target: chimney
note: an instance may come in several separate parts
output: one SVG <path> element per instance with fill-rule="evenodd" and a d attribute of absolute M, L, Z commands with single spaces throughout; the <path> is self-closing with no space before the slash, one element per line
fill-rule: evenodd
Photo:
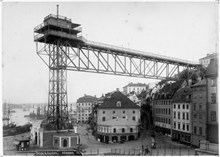
<path fill-rule="evenodd" d="M 116 88 L 116 91 L 119 91 L 119 88 Z"/>
<path fill-rule="evenodd" d="M 192 84 L 192 79 L 189 79 L 188 82 L 188 86 L 191 86 Z"/>

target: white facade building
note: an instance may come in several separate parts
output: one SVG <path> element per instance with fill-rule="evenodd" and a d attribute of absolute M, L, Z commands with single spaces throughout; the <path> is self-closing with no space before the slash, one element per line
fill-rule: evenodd
<path fill-rule="evenodd" d="M 134 93 L 139 94 L 144 90 L 148 89 L 148 85 L 147 84 L 139 83 L 130 83 L 124 87 L 123 88 L 123 93 L 126 95 L 131 92 L 136 92 Z"/>
<path fill-rule="evenodd" d="M 77 101 L 76 105 L 77 121 L 78 123 L 81 122 L 83 123 L 88 121 L 89 117 L 90 114 L 92 113 L 93 103 L 98 100 L 97 98 L 92 96 L 87 95 L 83 95 L 85 96 L 80 98 Z"/>

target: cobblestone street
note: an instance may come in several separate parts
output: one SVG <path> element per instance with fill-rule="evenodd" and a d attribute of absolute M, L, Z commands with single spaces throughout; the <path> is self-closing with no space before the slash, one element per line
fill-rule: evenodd
<path fill-rule="evenodd" d="M 130 155 L 141 155 L 145 153 L 146 152 L 142 152 L 142 143 L 144 148 L 147 146 L 150 151 L 147 155 L 173 155 L 177 156 L 182 155 L 195 155 L 195 153 L 194 149 L 179 143 L 174 142 L 168 137 L 167 137 L 160 135 L 156 135 L 156 145 L 157 145 L 156 149 L 151 149 L 151 141 L 150 132 L 148 131 L 137 140 L 132 141 L 128 141 L 121 144 L 121 143 L 108 144 L 99 142 L 91 135 L 91 132 L 86 129 L 87 125 L 83 124 L 78 126 L 78 130 L 81 135 L 81 141 L 82 147 L 85 151 L 85 155 L 93 154 L 94 155 L 98 154 L 101 155 L 107 154 Z"/>

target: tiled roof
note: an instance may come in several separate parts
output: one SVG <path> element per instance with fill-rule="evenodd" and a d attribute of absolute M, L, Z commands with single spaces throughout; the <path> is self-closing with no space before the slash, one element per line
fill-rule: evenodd
<path fill-rule="evenodd" d="M 184 80 L 180 80 L 178 81 L 177 81 L 173 83 L 171 83 L 165 84 L 163 88 L 158 91 L 160 92 L 155 93 L 155 99 L 171 99 L 176 92 L 181 86 L 183 84 Z"/>
<path fill-rule="evenodd" d="M 98 124 L 101 125 L 115 126 L 119 126 L 128 125 L 129 126 L 134 125 L 138 125 L 138 122 L 131 119 L 120 118 L 118 119 L 112 119 L 107 121 L 101 122 Z"/>
<path fill-rule="evenodd" d="M 174 94 L 173 98 L 173 102 L 190 102 L 191 98 L 191 93 L 192 89 L 188 86 L 186 87 L 181 88 Z"/>
<path fill-rule="evenodd" d="M 218 75 L 218 60 L 216 59 L 211 59 L 210 63 L 207 68 L 206 75 L 206 77 L 212 75 Z"/>
<path fill-rule="evenodd" d="M 84 95 L 84 96 L 78 99 L 77 98 L 77 103 L 89 102 L 93 102 L 98 100 L 98 98 L 88 95 Z"/>
<path fill-rule="evenodd" d="M 199 59 L 200 60 L 206 59 L 215 58 L 217 57 L 217 53 L 214 53 L 210 54 L 206 54 L 208 55 L 204 57 Z"/>
<path fill-rule="evenodd" d="M 206 85 L 206 80 L 204 79 L 202 80 L 191 86 L 191 87 L 204 86 Z"/>
<path fill-rule="evenodd" d="M 149 85 L 142 83 L 129 83 L 129 84 L 124 87 L 126 87 L 130 86 L 134 87 L 134 86 L 138 87 L 142 86 L 140 87 L 147 87 Z"/>
<path fill-rule="evenodd" d="M 115 109 L 115 108 L 119 109 L 124 108 L 122 109 L 137 108 L 141 108 L 133 102 L 127 97 L 119 91 L 115 91 L 117 92 L 112 93 L 110 96 L 105 98 L 103 104 L 98 107 L 98 109 Z M 120 100 L 121 104 L 118 108 L 117 103 L 118 102 L 119 102 Z"/>

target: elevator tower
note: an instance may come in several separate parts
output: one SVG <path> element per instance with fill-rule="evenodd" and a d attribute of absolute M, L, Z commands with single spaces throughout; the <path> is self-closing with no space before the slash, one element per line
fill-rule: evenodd
<path fill-rule="evenodd" d="M 34 40 L 36 43 L 36 50 L 38 55 L 42 58 L 42 52 L 48 58 L 47 61 L 43 60 L 49 68 L 49 93 L 47 115 L 47 124 L 50 124 L 51 128 L 57 130 L 63 129 L 67 129 L 69 120 L 68 119 L 68 110 L 67 87 L 67 58 L 69 50 L 69 46 L 66 44 L 72 42 L 76 43 L 77 37 L 81 30 L 79 27 L 81 25 L 70 22 L 72 21 L 66 17 L 60 16 L 58 10 L 57 6 L 57 15 L 51 14 L 45 17 L 43 23 L 34 28 L 34 34 L 35 32 Z"/>

